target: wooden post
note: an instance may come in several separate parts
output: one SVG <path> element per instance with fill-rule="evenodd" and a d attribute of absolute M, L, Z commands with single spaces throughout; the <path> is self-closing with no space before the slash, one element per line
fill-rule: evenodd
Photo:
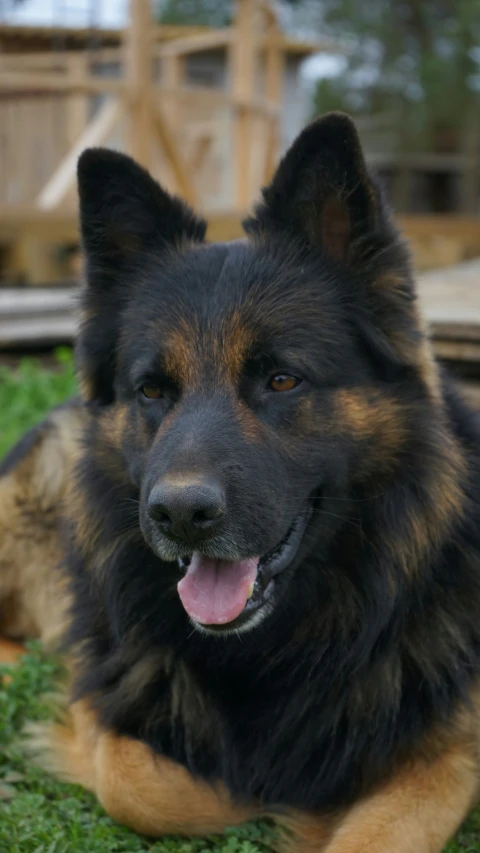
<path fill-rule="evenodd" d="M 63 202 L 68 193 L 75 186 L 77 164 L 79 156 L 85 148 L 101 145 L 109 135 L 120 116 L 120 104 L 118 98 L 106 100 L 92 120 L 87 125 L 60 163 L 36 199 L 36 205 L 43 210 L 52 210 Z"/>
<path fill-rule="evenodd" d="M 151 166 L 151 152 L 154 131 L 153 100 L 152 92 L 153 86 L 152 78 L 153 74 L 152 60 L 153 56 L 153 35 L 154 29 L 151 17 L 149 0 L 130 0 L 130 20 L 127 28 L 125 44 L 126 50 L 126 72 L 128 124 L 127 149 L 128 153 L 147 168 Z"/>
<path fill-rule="evenodd" d="M 66 110 L 67 136 L 69 147 L 73 147 L 84 130 L 89 121 L 89 99 L 86 94 L 73 90 L 70 94 L 66 94 Z M 85 52 L 79 51 L 75 54 L 69 54 L 67 61 L 68 75 L 74 85 L 80 81 L 86 76 L 88 72 Z"/>
<path fill-rule="evenodd" d="M 230 54 L 231 60 L 232 85 L 234 120 L 233 158 L 235 166 L 235 176 L 234 204 L 237 209 L 246 209 L 251 201 L 252 154 L 254 156 L 253 121 L 250 104 L 254 100 L 257 68 L 257 52 L 256 13 L 259 9 L 257 0 L 236 0 L 236 17 Z"/>
<path fill-rule="evenodd" d="M 464 159 L 464 164 L 460 178 L 460 213 L 478 215 L 480 199 L 480 164 L 478 156 L 480 137 L 480 122 L 477 113 L 473 112 L 466 119 L 462 134 L 461 153 Z"/>
<path fill-rule="evenodd" d="M 266 138 L 265 167 L 264 180 L 267 184 L 271 179 L 279 157 L 280 139 L 280 119 L 282 107 L 285 72 L 285 56 L 280 41 L 281 35 L 276 15 L 273 10 L 267 9 L 266 45 L 265 62 L 265 96 L 269 104 L 277 107 L 278 111 L 277 115 L 266 115 L 266 122 L 267 129 Z"/>
<path fill-rule="evenodd" d="M 178 54 L 168 54 L 162 60 L 162 83 L 167 89 L 179 91 L 184 82 L 184 57 Z M 172 132 L 177 136 L 182 124 L 182 102 L 178 94 L 167 95 L 168 108 L 166 111 Z"/>

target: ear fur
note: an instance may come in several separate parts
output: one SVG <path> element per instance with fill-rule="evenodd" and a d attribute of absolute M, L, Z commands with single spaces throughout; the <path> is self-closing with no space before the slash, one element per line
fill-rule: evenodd
<path fill-rule="evenodd" d="M 91 256 L 120 261 L 130 254 L 152 245 L 170 244 L 183 238 L 200 241 L 205 238 L 206 222 L 194 214 L 187 205 L 167 192 L 151 177 L 147 171 L 126 155 L 106 149 L 99 148 L 85 150 L 79 158 L 77 170 L 82 240 L 87 259 Z"/>
<path fill-rule="evenodd" d="M 325 258 L 341 266 L 348 274 L 339 276 L 339 286 L 345 287 L 345 298 L 351 300 L 353 320 L 364 343 L 382 368 L 384 375 L 394 377 L 405 368 L 417 367 L 429 347 L 417 311 L 409 254 L 393 222 L 379 186 L 368 171 L 354 124 L 348 116 L 341 113 L 330 113 L 315 121 L 304 129 L 281 161 L 270 185 L 263 190 L 263 199 L 256 207 L 254 215 L 243 224 L 249 235 L 275 235 L 284 242 L 285 237 L 323 253 Z"/>
<path fill-rule="evenodd" d="M 330 113 L 306 127 L 283 158 L 271 183 L 263 192 L 263 202 L 257 206 L 254 217 L 245 223 L 246 231 L 253 232 L 263 229 L 286 231 L 303 239 L 313 246 L 321 247 L 327 256 L 337 261 L 348 261 L 351 255 L 351 248 L 357 239 L 377 227 L 379 200 L 365 163 L 355 126 L 349 117 L 340 113 Z"/>
<path fill-rule="evenodd" d="M 100 148 L 86 150 L 80 157 L 77 168 L 81 234 L 86 263 L 86 288 L 83 300 L 84 318 L 77 348 L 80 383 L 85 399 L 107 404 L 113 401 L 115 352 L 119 315 L 122 305 L 130 296 L 135 285 L 135 276 L 132 271 L 139 266 L 143 253 L 153 251 L 161 258 L 163 251 L 181 244 L 184 240 L 203 242 L 206 230 L 206 222 L 195 215 L 191 209 L 179 199 L 166 192 L 145 170 L 129 157 L 117 152 Z"/>

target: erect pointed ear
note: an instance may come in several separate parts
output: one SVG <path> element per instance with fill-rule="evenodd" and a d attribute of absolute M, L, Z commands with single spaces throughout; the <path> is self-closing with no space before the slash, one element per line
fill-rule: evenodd
<path fill-rule="evenodd" d="M 256 207 L 255 216 L 243 223 L 247 232 L 253 234 L 278 234 L 323 250 L 326 256 L 356 272 L 352 303 L 356 306 L 354 321 L 364 342 L 386 376 L 396 375 L 397 367 L 414 366 L 423 370 L 428 345 L 418 317 L 409 253 L 390 216 L 379 187 L 369 174 L 355 127 L 351 119 L 342 113 L 330 113 L 306 127 L 283 158 L 271 183 L 263 192 L 263 201 Z"/>
<path fill-rule="evenodd" d="M 77 348 L 80 385 L 84 398 L 106 404 L 114 400 L 114 374 L 120 310 L 133 292 L 138 280 L 132 272 L 141 266 L 143 253 L 152 251 L 161 259 L 162 253 L 170 246 L 181 245 L 183 240 L 203 241 L 207 224 L 195 215 L 182 201 L 163 190 L 146 171 L 127 156 L 107 149 L 89 149 L 82 154 L 78 163 L 78 183 L 82 242 L 85 255 L 87 286 L 83 299 L 84 316 Z"/>
<path fill-rule="evenodd" d="M 206 224 L 204 220 L 199 218 L 179 199 L 170 195 L 144 169 L 128 156 L 106 149 L 99 148 L 85 150 L 79 158 L 77 170 L 80 211 L 80 223 L 84 249 L 88 260 L 89 256 L 120 262 L 137 251 L 156 245 L 160 247 L 180 240 L 184 237 L 199 241 L 204 239 Z"/>
<path fill-rule="evenodd" d="M 271 183 L 263 192 L 263 202 L 256 207 L 255 216 L 245 223 L 246 232 L 257 232 L 265 229 L 287 231 L 315 246 L 322 247 L 327 255 L 339 261 L 348 261 L 354 241 L 376 227 L 378 212 L 378 199 L 364 160 L 358 136 L 352 120 L 342 113 L 330 113 L 306 127 L 283 158 Z"/>

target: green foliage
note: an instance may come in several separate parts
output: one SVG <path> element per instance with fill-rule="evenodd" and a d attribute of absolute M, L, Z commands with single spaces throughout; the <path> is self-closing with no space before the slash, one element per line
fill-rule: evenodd
<path fill-rule="evenodd" d="M 233 10 L 233 3 L 228 0 L 221 2 L 217 0 L 166 0 L 159 4 L 159 21 L 164 24 L 187 25 L 199 25 L 215 27 L 227 26 L 231 21 Z"/>
<path fill-rule="evenodd" d="M 192 25 L 216 27 L 228 26 L 231 22 L 234 14 L 234 0 L 158 0 L 158 19 L 160 23 L 174 25 Z M 297 5 L 302 0 L 286 0 L 291 5 Z"/>
<path fill-rule="evenodd" d="M 314 105 L 319 114 L 331 108 L 344 109 L 354 114 L 397 113 L 413 137 L 424 136 L 424 141 L 430 148 L 439 150 L 457 147 L 451 133 L 480 107 L 480 0 L 371 0 L 367 3 L 359 3 L 354 0 L 322 0 L 317 5 L 316 23 L 323 33 L 343 42 L 346 48 L 345 68 L 339 76 L 319 82 Z"/>
<path fill-rule="evenodd" d="M 28 653 L 16 667 L 0 667 L 0 683 L 3 674 L 9 673 L 12 679 L 0 687 L 0 853 L 136 853 L 144 850 L 154 853 L 267 853 L 274 836 L 272 828 L 264 823 L 250 824 L 227 832 L 225 836 L 190 840 L 167 837 L 155 844 L 114 823 L 90 794 L 78 787 L 57 782 L 26 762 L 19 737 L 26 721 L 47 719 L 51 713 L 48 704 L 41 699 L 42 694 L 50 690 L 62 672 L 55 661 L 46 658 L 37 644 L 31 644 Z"/>
<path fill-rule="evenodd" d="M 0 457 L 9 449 L 22 434 L 41 419 L 49 409 L 62 402 L 75 393 L 75 381 L 73 357 L 70 349 L 61 349 L 56 352 L 55 358 L 56 364 L 53 370 L 43 368 L 39 362 L 32 359 L 24 359 L 15 371 L 0 366 Z"/>
<path fill-rule="evenodd" d="M 268 853 L 274 846 L 275 832 L 269 825 L 262 823 L 246 825 L 227 832 L 225 836 L 191 840 L 168 837 L 156 842 L 149 841 L 114 823 L 91 795 L 78 787 L 57 782 L 26 761 L 20 735 L 26 722 L 48 719 L 51 713 L 49 705 L 42 697 L 50 692 L 63 674 L 57 662 L 45 656 L 38 644 L 32 643 L 20 664 L 14 667 L 0 667 L 0 853 L 141 853 L 146 850 L 152 853 Z M 43 416 L 49 408 L 71 395 L 75 387 L 71 351 L 60 351 L 57 355 L 57 367 L 51 371 L 30 360 L 24 361 L 17 371 L 2 370 L 0 392 L 0 443 L 3 451 L 21 436 L 22 432 Z M 480 853 L 480 809 L 478 809 L 459 831 L 456 839 L 447 846 L 445 853 Z M 4 674 L 11 676 L 5 681 L 1 680 Z"/>

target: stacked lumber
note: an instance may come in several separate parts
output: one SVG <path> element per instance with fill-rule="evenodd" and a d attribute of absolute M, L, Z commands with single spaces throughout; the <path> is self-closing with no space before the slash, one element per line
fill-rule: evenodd
<path fill-rule="evenodd" d="M 436 352 L 440 358 L 452 361 L 480 363 L 480 258 L 447 268 L 423 273 L 418 280 L 420 300 L 429 325 Z"/>
<path fill-rule="evenodd" d="M 0 347 L 5 349 L 16 348 L 42 348 L 72 342 L 76 334 L 77 326 L 76 306 L 78 290 L 71 288 L 0 289 Z"/>

